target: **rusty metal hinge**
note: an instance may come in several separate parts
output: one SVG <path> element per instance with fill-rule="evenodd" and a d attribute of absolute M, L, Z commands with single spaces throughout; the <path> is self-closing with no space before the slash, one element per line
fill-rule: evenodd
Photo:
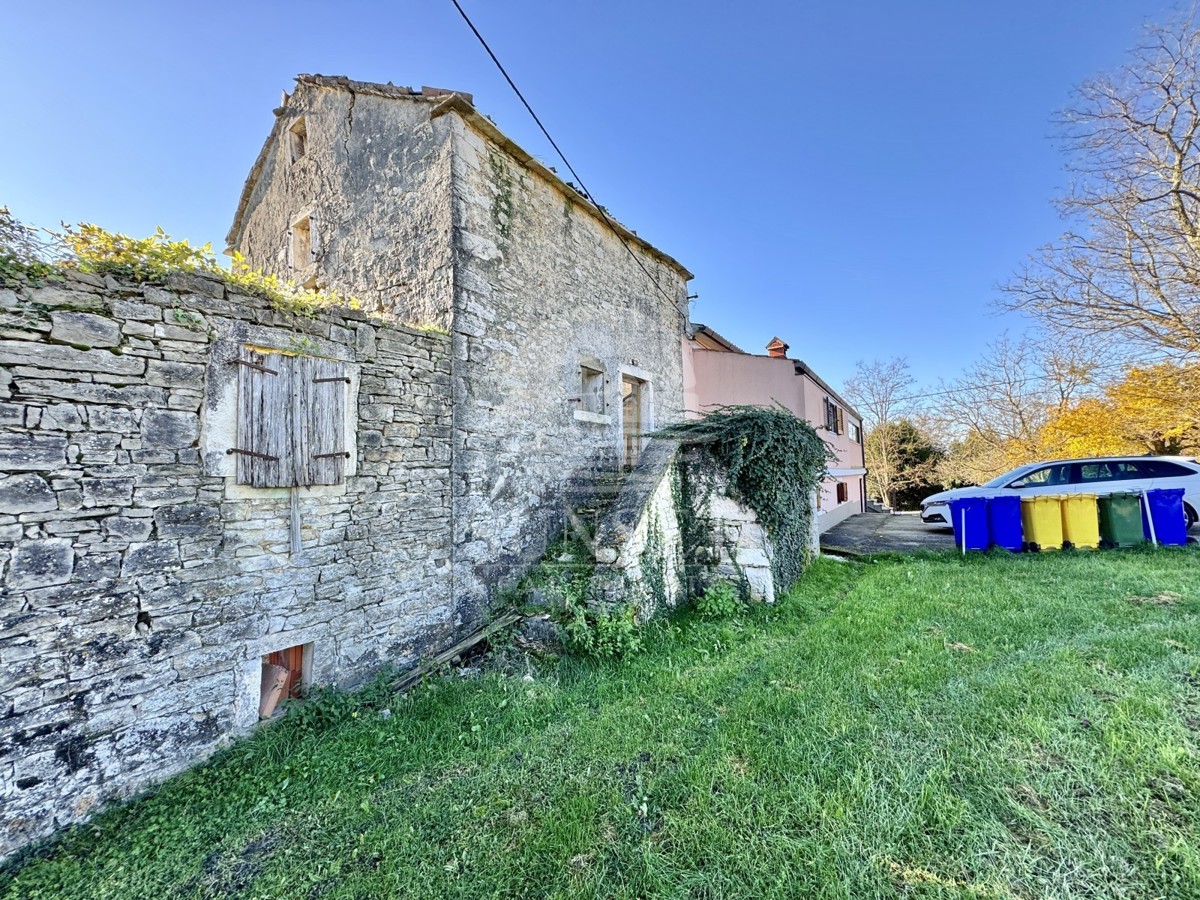
<path fill-rule="evenodd" d="M 315 384 L 319 383 L 342 382 L 348 384 L 352 383 L 350 377 L 337 376 L 339 377 L 315 378 L 311 382 Z"/>
<path fill-rule="evenodd" d="M 226 450 L 227 455 L 237 454 L 265 460 L 270 461 L 278 461 L 279 457 L 238 448 L 230 448 Z"/>
<path fill-rule="evenodd" d="M 349 451 L 340 451 L 338 452 L 314 455 L 312 459 L 337 458 L 344 458 L 348 459 L 352 456 Z"/>
<path fill-rule="evenodd" d="M 240 365 L 272 375 L 278 375 L 278 372 L 265 366 L 241 359 L 230 359 L 227 364 L 236 365 Z"/>

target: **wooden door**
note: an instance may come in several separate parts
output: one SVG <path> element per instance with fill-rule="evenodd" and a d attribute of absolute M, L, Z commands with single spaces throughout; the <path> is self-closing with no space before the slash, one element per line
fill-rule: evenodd
<path fill-rule="evenodd" d="M 626 468 L 632 468 L 638 460 L 642 444 L 642 401 L 643 385 L 639 380 L 624 376 L 621 383 L 622 403 L 623 463 Z"/>

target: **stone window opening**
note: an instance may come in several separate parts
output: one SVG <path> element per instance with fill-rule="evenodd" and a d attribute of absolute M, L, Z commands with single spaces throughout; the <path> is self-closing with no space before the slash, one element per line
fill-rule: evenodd
<path fill-rule="evenodd" d="M 318 259 L 320 247 L 316 219 L 311 215 L 305 215 L 295 220 L 288 230 L 286 243 L 287 267 L 291 278 L 305 273 L 312 264 Z M 315 275 L 311 275 L 307 280 L 312 281 L 315 285 Z"/>
<path fill-rule="evenodd" d="M 305 116 L 300 116 L 292 125 L 288 131 L 291 161 L 293 164 L 305 156 L 307 152 L 307 133 L 306 120 Z"/>
<path fill-rule="evenodd" d="M 596 424 L 611 424 L 611 419 L 608 408 L 607 394 L 608 380 L 606 376 L 604 363 L 596 357 L 585 356 L 581 358 L 578 371 L 579 385 L 580 390 L 574 415 L 576 420 L 590 422 Z"/>
<path fill-rule="evenodd" d="M 267 653 L 262 657 L 259 712 L 260 719 L 270 719 L 276 712 L 280 703 L 293 699 L 300 699 L 311 686 L 312 657 L 314 644 L 310 642 Z"/>
<path fill-rule="evenodd" d="M 245 346 L 231 364 L 238 366 L 236 445 L 227 449 L 228 454 L 237 456 L 236 483 L 258 487 L 293 487 L 342 484 L 349 452 L 345 445 L 346 387 L 351 382 L 343 362 L 328 359 L 271 352 Z"/>

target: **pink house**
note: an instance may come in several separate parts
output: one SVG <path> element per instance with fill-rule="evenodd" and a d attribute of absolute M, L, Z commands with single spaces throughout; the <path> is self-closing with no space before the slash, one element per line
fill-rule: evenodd
<path fill-rule="evenodd" d="M 729 405 L 769 406 L 779 404 L 813 425 L 837 455 L 819 496 L 818 529 L 823 532 L 865 508 L 865 470 L 862 442 L 862 419 L 857 412 L 803 362 L 787 357 L 788 345 L 776 337 L 766 347 L 767 355 L 748 354 L 705 325 L 693 324 L 684 340 L 684 394 L 685 416 L 697 419 L 709 410 Z"/>

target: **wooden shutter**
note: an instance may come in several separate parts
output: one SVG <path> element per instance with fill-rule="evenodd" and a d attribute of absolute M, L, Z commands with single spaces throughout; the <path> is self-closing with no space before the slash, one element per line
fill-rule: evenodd
<path fill-rule="evenodd" d="M 317 261 L 319 255 L 320 245 L 317 220 L 316 216 L 309 216 L 309 262 Z"/>
<path fill-rule="evenodd" d="M 326 359 L 304 358 L 305 386 L 304 417 L 307 428 L 304 459 L 306 463 L 307 484 L 337 484 L 343 481 L 346 461 L 344 435 L 345 397 L 347 383 L 344 363 Z"/>
<path fill-rule="evenodd" d="M 836 434 L 843 434 L 845 429 L 844 416 L 844 412 L 841 407 L 836 407 Z"/>
<path fill-rule="evenodd" d="M 239 365 L 237 449 L 246 452 L 237 454 L 237 483 L 259 487 L 290 486 L 294 462 L 292 458 L 291 387 L 291 358 L 278 354 L 263 354 L 243 346 L 239 359 L 250 365 Z"/>
<path fill-rule="evenodd" d="M 285 265 L 289 277 L 294 270 L 295 264 L 293 257 L 293 230 L 290 226 L 286 231 L 285 236 Z"/>
<path fill-rule="evenodd" d="M 344 364 L 337 361 L 280 354 L 262 354 L 243 347 L 241 359 L 251 365 L 239 366 L 237 447 L 238 453 L 237 482 L 257 487 L 282 487 L 338 484 L 344 480 L 346 454 L 344 439 L 345 402 L 347 378 Z"/>

